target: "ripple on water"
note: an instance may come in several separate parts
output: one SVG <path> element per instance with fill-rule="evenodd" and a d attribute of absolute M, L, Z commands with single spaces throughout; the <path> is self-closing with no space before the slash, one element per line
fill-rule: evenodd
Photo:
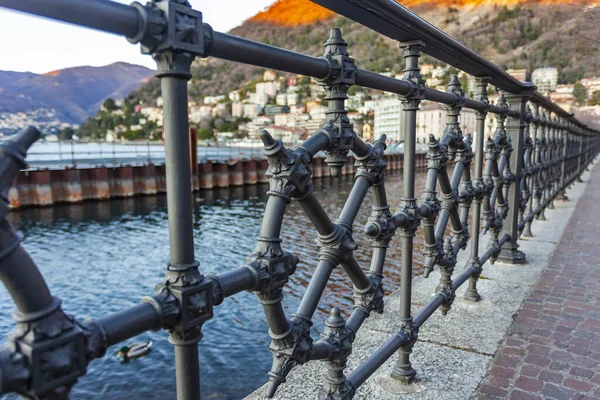
<path fill-rule="evenodd" d="M 11 221 L 24 237 L 24 246 L 38 264 L 54 294 L 63 300 L 64 309 L 73 315 L 99 317 L 136 304 L 142 296 L 152 293 L 155 285 L 163 278 L 169 255 L 165 196 L 156 196 L 16 211 L 10 215 Z M 204 325 L 204 337 L 200 344 L 202 387 L 203 398 L 237 400 L 265 382 L 271 363 L 268 330 L 260 305 L 252 293 L 244 292 L 224 301 L 215 311 L 215 318 Z M 196 256 L 203 272 L 223 272 L 239 266 L 253 250 L 255 237 L 259 230 L 266 200 L 264 185 L 203 191 L 196 196 L 194 214 L 194 236 Z M 120 346 L 113 346 L 103 358 L 92 363 L 88 373 L 74 389 L 72 399 L 174 399 L 175 379 L 172 348 L 164 332 L 150 332 L 139 336 L 135 341 L 153 340 L 154 344 L 150 356 L 123 365 L 114 357 Z M 293 202 L 287 210 L 282 232 L 283 248 L 298 255 L 301 261 L 285 290 L 284 308 L 289 315 L 295 311 L 317 265 L 317 253 L 314 244 L 316 233 L 298 205 Z M 333 306 L 339 306 L 347 316 L 351 310 L 352 299 L 351 283 L 340 267 L 335 269 L 315 315 L 314 338 L 322 329 L 324 320 Z M 315 193 L 333 220 L 337 217 L 352 186 L 352 179 L 345 177 L 338 180 L 326 178 L 315 181 Z M 354 255 L 363 268 L 368 268 L 371 254 L 369 242 L 362 232 L 363 226 L 369 215 L 373 197 L 369 192 L 354 225 L 355 239 L 360 246 Z M 399 238 L 395 237 L 385 265 L 385 287 L 390 290 L 398 287 L 400 263 Z M 10 316 L 13 304 L 4 288 L 0 286 L 0 335 L 3 340 L 14 325 Z M 400 196 L 401 175 L 393 172 L 386 183 L 390 203 L 394 211 Z M 419 273 L 421 264 L 420 251 L 415 251 L 415 273 Z M 424 176 L 420 174 L 416 184 L 422 187 Z"/>

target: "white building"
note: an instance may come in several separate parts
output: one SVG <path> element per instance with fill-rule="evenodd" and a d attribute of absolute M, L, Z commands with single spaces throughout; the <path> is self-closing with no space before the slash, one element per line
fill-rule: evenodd
<path fill-rule="evenodd" d="M 235 102 L 239 102 L 241 99 L 240 91 L 236 90 L 229 93 L 228 96 L 230 100 L 231 101 L 235 103 Z"/>
<path fill-rule="evenodd" d="M 596 91 L 600 91 L 600 77 L 593 77 L 589 78 L 585 78 L 581 80 L 581 84 L 586 88 L 588 97 L 589 96 Z"/>
<path fill-rule="evenodd" d="M 204 99 L 204 103 L 208 105 L 213 105 L 226 99 L 224 95 L 219 95 L 217 96 L 206 96 Z"/>
<path fill-rule="evenodd" d="M 268 95 L 264 93 L 250 93 L 249 96 L 249 102 L 254 104 L 258 104 L 262 106 L 266 105 L 269 101 L 269 95 Z"/>
<path fill-rule="evenodd" d="M 516 79 L 522 82 L 526 82 L 527 80 L 527 69 L 507 69 L 506 72 L 507 73 Z"/>
<path fill-rule="evenodd" d="M 235 102 L 233 103 L 232 104 L 232 115 L 233 117 L 237 117 L 239 118 L 244 117 L 244 104 L 240 102 Z"/>
<path fill-rule="evenodd" d="M 379 99 L 375 108 L 374 119 L 374 137 L 377 138 L 384 133 L 390 141 L 401 141 L 404 139 L 401 131 L 402 113 L 402 105 L 398 97 L 388 97 Z M 417 113 L 416 130 L 416 137 L 417 143 L 425 144 L 428 140 L 429 135 L 433 134 L 436 138 L 440 138 L 443 134 L 446 124 L 446 110 L 441 104 L 425 101 L 421 104 L 420 109 Z M 459 119 L 463 135 L 474 134 L 476 125 L 476 114 L 473 110 L 463 109 Z"/>
<path fill-rule="evenodd" d="M 555 68 L 538 68 L 533 71 L 531 76 L 533 85 L 536 85 L 538 91 L 544 95 L 546 95 L 550 92 L 554 91 L 557 85 L 558 77 L 558 70 Z"/>
<path fill-rule="evenodd" d="M 288 105 L 287 101 L 287 97 L 286 93 L 278 93 L 276 97 L 276 104 L 281 106 L 285 106 Z"/>
<path fill-rule="evenodd" d="M 212 110 L 212 114 L 213 118 L 219 117 L 222 118 L 228 118 L 232 115 L 231 114 L 226 103 L 219 103 L 214 106 Z"/>
<path fill-rule="evenodd" d="M 243 113 L 245 117 L 252 118 L 258 116 L 261 112 L 263 108 L 263 106 L 259 104 L 244 104 L 244 113 Z"/>
<path fill-rule="evenodd" d="M 400 141 L 401 137 L 400 128 L 401 104 L 397 97 L 390 96 L 378 99 L 374 106 L 374 137 L 379 137 L 384 134 L 392 141 Z"/>
<path fill-rule="evenodd" d="M 266 81 L 272 81 L 276 80 L 277 76 L 276 72 L 272 70 L 268 69 L 263 74 L 263 80 Z"/>
<path fill-rule="evenodd" d="M 197 105 L 189 108 L 189 117 L 190 121 L 198 123 L 203 120 L 212 119 L 212 107 L 209 105 Z"/>
<path fill-rule="evenodd" d="M 279 86 L 278 82 L 268 81 L 270 82 L 265 82 L 257 83 L 256 86 L 256 93 L 259 94 L 264 94 L 271 97 L 275 97 L 279 89 L 280 84 Z"/>
<path fill-rule="evenodd" d="M 286 96 L 286 100 L 287 104 L 286 105 L 290 106 L 298 104 L 300 97 L 294 90 L 293 92 L 289 92 L 285 94 Z"/>

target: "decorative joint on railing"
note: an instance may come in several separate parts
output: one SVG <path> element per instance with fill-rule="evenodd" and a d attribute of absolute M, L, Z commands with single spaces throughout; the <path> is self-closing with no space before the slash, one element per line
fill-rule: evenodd
<path fill-rule="evenodd" d="M 282 290 L 289 280 L 289 278 L 295 271 L 300 258 L 291 253 L 281 251 L 278 241 L 273 247 L 274 241 L 267 238 L 258 237 L 257 241 L 265 246 L 256 246 L 265 248 L 265 251 L 255 251 L 244 267 L 251 271 L 254 277 L 254 286 L 251 290 L 255 291 L 259 300 L 263 304 L 271 304 L 282 300 Z"/>
<path fill-rule="evenodd" d="M 423 41 L 416 40 L 414 41 L 403 42 L 399 44 L 405 59 L 405 66 L 403 79 L 411 84 L 411 91 L 406 95 L 399 97 L 403 104 L 403 108 L 405 111 L 414 110 L 418 110 L 420 102 L 425 99 L 425 82 L 420 73 L 418 62 L 422 49 L 426 46 Z"/>
<path fill-rule="evenodd" d="M 205 322 L 213 317 L 214 300 L 213 295 L 213 282 L 202 275 L 198 269 L 198 261 L 188 265 L 169 265 L 166 278 L 164 282 L 156 286 L 159 296 L 154 298 L 160 302 L 164 327 L 170 334 L 169 341 L 176 345 L 183 345 L 197 342 L 202 338 L 201 327 Z M 176 305 L 178 313 L 173 309 Z M 144 301 L 152 302 L 145 298 Z"/>
<path fill-rule="evenodd" d="M 288 374 L 295 366 L 303 364 L 307 362 L 311 359 L 313 352 L 313 341 L 310 335 L 310 329 L 312 322 L 307 318 L 294 314 L 291 319 L 288 331 L 280 335 L 276 335 L 272 331 L 268 332 L 272 339 L 272 341 L 269 347 L 273 355 L 273 363 L 271 371 L 268 373 L 269 377 L 269 381 L 267 389 L 267 397 L 272 398 L 280 384 L 285 382 Z"/>
<path fill-rule="evenodd" d="M 188 53 L 194 56 L 205 56 L 205 28 L 202 22 L 202 13 L 193 9 L 187 0 L 154 0 L 145 5 L 135 2 L 131 5 L 138 11 L 140 24 L 136 35 L 127 39 L 132 43 L 140 43 L 142 54 L 154 54 L 162 52 L 169 52 Z"/>
<path fill-rule="evenodd" d="M 385 180 L 385 172 L 387 165 L 385 159 L 386 139 L 386 135 L 382 135 L 378 140 L 374 141 L 370 148 L 369 153 L 364 157 L 356 157 L 355 165 L 357 168 L 355 176 L 357 177 L 362 176 L 368 180 L 370 185 L 374 186 L 381 185 Z"/>
<path fill-rule="evenodd" d="M 347 51 L 347 44 L 343 38 L 340 28 L 335 28 L 331 30 L 329 38 L 325 44 L 325 53 L 321 58 L 326 59 L 330 66 L 330 72 L 325 78 L 317 79 L 318 84 L 323 87 L 326 92 L 326 100 L 343 100 L 347 99 L 347 92 L 350 86 L 354 85 L 356 76 L 358 69 L 354 59 L 350 57 Z M 344 110 L 339 110 L 339 112 L 347 112 Z"/>
<path fill-rule="evenodd" d="M 394 219 L 397 227 L 400 228 L 400 235 L 404 237 L 415 237 L 416 232 L 421 222 L 421 216 L 419 206 L 418 208 L 416 199 L 412 198 L 402 198 L 400 199 L 404 204 L 404 206 L 401 210 L 394 214 Z"/>
<path fill-rule="evenodd" d="M 484 104 L 483 110 L 477 111 L 477 119 L 485 119 L 488 113 L 491 106 L 488 98 L 487 91 L 488 85 L 491 80 L 491 77 L 477 77 L 475 81 L 476 81 L 476 88 L 475 99 L 479 101 Z"/>
<path fill-rule="evenodd" d="M 269 179 L 269 188 L 268 195 L 277 196 L 283 198 L 286 202 L 290 202 L 292 198 L 303 198 L 312 192 L 312 183 L 311 179 L 312 173 L 310 166 L 310 156 L 307 151 L 300 147 L 294 150 L 286 149 L 281 140 L 274 140 L 267 130 L 263 130 L 260 136 L 264 146 L 264 153 L 268 160 L 269 166 L 266 174 Z"/>
<path fill-rule="evenodd" d="M 16 392 L 31 398 L 42 398 L 67 399 L 71 388 L 76 383 L 78 378 L 86 374 L 87 365 L 91 356 L 98 353 L 88 354 L 88 347 L 86 341 L 86 336 L 76 320 L 62 311 L 60 299 L 54 298 L 53 302 L 46 308 L 37 312 L 26 314 L 16 311 L 13 316 L 17 323 L 15 330 L 8 336 L 7 342 L 0 351 L 0 370 L 4 373 L 0 378 L 0 393 Z"/>
<path fill-rule="evenodd" d="M 372 211 L 364 228 L 365 235 L 372 239 L 372 247 L 387 248 L 391 239 L 394 235 L 397 227 L 394 216 L 391 213 L 388 205 L 380 206 L 372 205 Z"/>
<path fill-rule="evenodd" d="M 351 226 L 343 226 L 342 222 L 337 220 L 338 224 L 334 224 L 334 229 L 332 233 L 328 235 L 318 235 L 316 242 L 318 250 L 318 256 L 320 260 L 327 261 L 337 265 L 351 257 L 354 250 L 358 249 L 358 245 L 353 241 L 351 233 Z"/>
<path fill-rule="evenodd" d="M 456 115 L 458 116 L 461 110 L 464 106 L 465 100 L 465 94 L 462 89 L 461 84 L 459 80 L 457 75 L 452 75 L 451 79 L 447 85 L 447 88 L 446 92 L 455 96 L 455 101 L 451 104 L 446 107 L 449 115 Z"/>
<path fill-rule="evenodd" d="M 423 247 L 424 263 L 423 261 L 424 278 L 428 278 L 430 274 L 433 270 L 436 265 L 439 265 L 445 262 L 445 254 L 443 248 L 443 242 L 441 238 L 436 238 L 435 242 L 431 244 L 425 243 Z"/>
<path fill-rule="evenodd" d="M 354 60 L 347 54 L 347 45 L 342 36 L 340 28 L 333 28 L 329 38 L 325 45 L 325 53 L 323 57 L 330 64 L 330 72 L 327 77 L 317 81 L 325 90 L 329 108 L 326 112 L 326 118 L 319 130 L 329 137 L 329 146 L 325 149 L 326 153 L 325 162 L 329 165 L 332 176 L 339 176 L 347 160 L 347 154 L 352 149 L 356 135 L 348 118 L 344 103 L 349 87 L 355 83 L 357 68 Z"/>
<path fill-rule="evenodd" d="M 319 398 L 330 400 L 351 400 L 354 394 L 354 388 L 347 382 L 344 373 L 348 359 L 352 351 L 352 344 L 354 337 L 354 333 L 346 327 L 346 323 L 338 308 L 334 307 L 331 311 L 330 315 L 325 322 L 325 330 L 321 341 L 327 343 L 332 350 L 330 356 L 325 360 L 327 363 L 327 372 L 324 385 L 319 391 Z"/>
<path fill-rule="evenodd" d="M 428 149 L 426 156 L 427 162 L 427 169 L 433 169 L 439 172 L 441 172 L 446 169 L 448 160 L 447 150 L 447 146 L 441 143 L 437 140 L 433 134 L 429 134 Z"/>
<path fill-rule="evenodd" d="M 384 290 L 382 282 L 383 275 L 372 272 L 368 272 L 367 275 L 372 284 L 365 290 L 358 290 L 355 286 L 354 291 L 354 308 L 362 310 L 367 315 L 374 311 L 380 314 L 384 311 Z"/>

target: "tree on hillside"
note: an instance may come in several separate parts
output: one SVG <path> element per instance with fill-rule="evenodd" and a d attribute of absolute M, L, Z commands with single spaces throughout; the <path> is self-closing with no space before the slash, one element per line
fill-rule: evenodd
<path fill-rule="evenodd" d="M 102 107 L 106 110 L 109 111 L 114 111 L 118 108 L 114 99 L 110 98 L 109 98 L 105 100 Z"/>
<path fill-rule="evenodd" d="M 587 91 L 585 87 L 580 83 L 575 83 L 573 91 L 573 95 L 578 104 L 584 104 L 587 96 Z"/>
<path fill-rule="evenodd" d="M 596 91 L 594 92 L 593 92 L 590 98 L 589 103 L 591 105 L 600 105 L 600 91 Z"/>

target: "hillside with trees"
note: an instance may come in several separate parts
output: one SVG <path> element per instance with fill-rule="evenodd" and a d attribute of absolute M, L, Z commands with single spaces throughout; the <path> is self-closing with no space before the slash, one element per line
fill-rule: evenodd
<path fill-rule="evenodd" d="M 538 1 L 516 0 L 408 0 L 401 3 L 471 48 L 504 68 L 526 68 L 530 71 L 540 67 L 556 67 L 560 70 L 559 83 L 574 83 L 581 78 L 598 74 L 600 70 L 600 28 L 597 23 L 600 12 L 590 1 L 574 1 L 546 0 Z M 232 30 L 231 34 L 306 54 L 318 56 L 323 53 L 323 45 L 333 27 L 341 27 L 350 54 L 361 68 L 379 72 L 402 73 L 402 61 L 397 43 L 343 17 L 339 16 L 307 0 L 280 0 Z M 190 99 L 199 102 L 206 96 L 226 93 L 238 89 L 242 91 L 250 89 L 265 69 L 209 58 L 196 60 L 192 68 L 193 77 L 190 82 Z M 154 78 L 130 95 L 127 100 L 132 104 L 154 104 L 160 93 L 159 79 Z M 441 64 L 436 60 L 425 56 L 423 62 Z"/>

